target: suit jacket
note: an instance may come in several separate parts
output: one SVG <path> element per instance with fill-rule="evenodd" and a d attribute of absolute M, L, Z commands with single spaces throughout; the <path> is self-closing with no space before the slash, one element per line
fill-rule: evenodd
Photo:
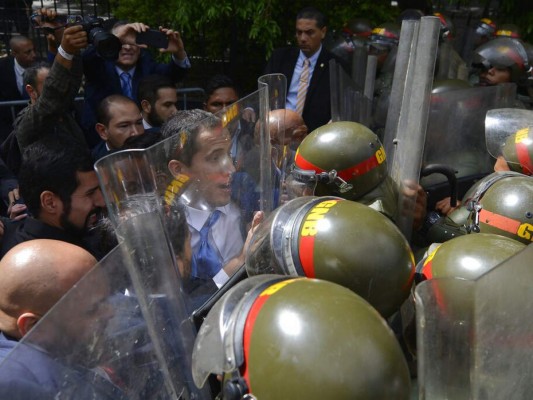
<path fill-rule="evenodd" d="M 26 98 L 21 95 L 17 86 L 16 77 L 14 69 L 14 57 L 8 56 L 9 57 L 0 58 L 0 101 L 5 101 L 22 100 Z M 3 141 L 9 134 L 12 130 L 13 119 L 10 107 L 0 107 L 0 141 Z M 14 108 L 16 114 L 25 106 L 18 106 Z"/>
<path fill-rule="evenodd" d="M 330 91 L 329 68 L 329 62 L 332 58 L 341 63 L 341 60 L 327 50 L 323 46 L 318 58 L 311 78 L 303 110 L 302 116 L 310 132 L 327 123 L 331 118 Z M 296 64 L 299 54 L 299 48 L 293 47 L 281 48 L 274 51 L 264 71 L 265 74 L 277 73 L 281 73 L 285 75 L 287 79 L 287 93 L 290 86 Z"/>
<path fill-rule="evenodd" d="M 82 53 L 83 64 L 83 68 L 86 79 L 85 88 L 85 99 L 82 117 L 82 126 L 88 135 L 87 140 L 92 148 L 101 140 L 94 128 L 96 121 L 96 111 L 99 103 L 106 97 L 113 94 L 122 94 L 122 90 L 119 76 L 116 71 L 114 62 L 105 60 L 97 55 L 94 46 L 91 46 Z M 159 74 L 167 76 L 175 82 L 182 81 L 188 70 L 176 65 L 173 60 L 166 64 L 158 63 L 154 60 L 148 51 L 141 49 L 141 54 L 137 63 L 132 80 L 132 96 L 137 99 L 139 83 L 142 78 L 148 75 L 155 74 Z"/>

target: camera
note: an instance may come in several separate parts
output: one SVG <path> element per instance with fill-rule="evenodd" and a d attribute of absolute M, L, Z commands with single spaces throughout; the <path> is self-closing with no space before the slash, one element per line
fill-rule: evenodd
<path fill-rule="evenodd" d="M 87 17 L 83 17 L 79 15 L 70 15 L 66 17 L 66 25 L 82 25 L 83 30 L 87 32 L 88 42 L 95 46 L 97 54 L 103 58 L 109 60 L 114 61 L 117 59 L 122 46 L 120 40 L 109 31 L 111 27 L 109 22 L 114 23 L 114 20 L 103 20 L 102 18 L 91 16 Z"/>

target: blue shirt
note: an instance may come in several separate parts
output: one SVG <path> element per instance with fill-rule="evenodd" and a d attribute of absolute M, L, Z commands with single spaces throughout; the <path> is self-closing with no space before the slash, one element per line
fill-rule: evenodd
<path fill-rule="evenodd" d="M 291 110 L 296 111 L 296 107 L 298 90 L 299 85 L 300 77 L 302 73 L 303 67 L 304 62 L 307 57 L 300 51 L 295 67 L 292 78 L 287 95 L 286 108 Z M 310 62 L 309 71 L 310 82 L 315 67 L 322 48 L 322 45 L 318 51 L 309 58 Z"/>

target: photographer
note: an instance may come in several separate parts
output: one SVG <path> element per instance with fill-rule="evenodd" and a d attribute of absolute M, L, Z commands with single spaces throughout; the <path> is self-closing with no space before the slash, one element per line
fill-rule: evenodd
<path fill-rule="evenodd" d="M 95 131 L 96 111 L 99 103 L 106 97 L 113 94 L 121 94 L 136 100 L 140 80 L 147 75 L 158 74 L 168 76 L 174 84 L 184 78 L 190 66 L 179 32 L 159 27 L 159 32 L 152 30 L 145 24 L 137 22 L 135 23 L 117 23 L 111 32 L 119 38 L 122 44 L 118 57 L 115 61 L 107 60 L 98 55 L 94 46 L 92 45 L 82 53 L 84 71 L 86 79 L 85 90 L 85 101 L 82 119 L 82 125 L 88 134 L 89 145 L 93 146 L 98 143 L 99 138 Z M 160 32 L 163 33 L 163 40 L 169 42 L 163 44 L 166 48 L 159 47 L 160 53 L 172 53 L 172 58 L 167 64 L 157 63 L 146 49 L 147 44 L 140 44 L 139 38 L 145 34 L 156 35 Z M 144 42 L 158 47 L 158 43 Z"/>
<path fill-rule="evenodd" d="M 58 50 L 51 67 L 42 63 L 27 69 L 23 79 L 25 89 L 30 98 L 30 104 L 20 112 L 14 123 L 14 129 L 2 145 L 2 156 L 10 170 L 17 174 L 20 167 L 20 155 L 27 146 L 48 135 L 53 135 L 65 137 L 72 141 L 74 145 L 87 147 L 83 132 L 73 116 L 73 107 L 74 99 L 81 85 L 82 77 L 82 64 L 79 56 L 81 49 L 87 47 L 87 34 L 80 25 L 65 27 Z M 42 9 L 36 23 L 41 24 L 53 25 L 51 11 Z"/>

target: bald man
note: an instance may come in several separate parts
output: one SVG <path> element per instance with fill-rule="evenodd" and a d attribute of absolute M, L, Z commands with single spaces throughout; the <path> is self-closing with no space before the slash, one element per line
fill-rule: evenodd
<path fill-rule="evenodd" d="M 291 149 L 295 150 L 309 131 L 301 115 L 294 111 L 289 109 L 277 109 L 279 110 L 274 110 L 269 113 L 269 120 L 270 140 L 272 145 L 290 145 Z M 280 142 L 279 131 L 282 125 L 284 126 L 284 130 L 283 143 Z"/>
<path fill-rule="evenodd" d="M 31 336 L 27 334 L 45 314 L 95 265 L 96 261 L 92 255 L 80 247 L 64 242 L 45 239 L 38 239 L 21 243 L 10 250 L 0 261 L 0 349 L 0 398 L 16 400 L 29 399 L 47 399 L 62 391 L 66 398 L 74 398 L 67 395 L 69 389 L 61 386 L 67 380 L 76 391 L 76 398 L 107 399 L 118 399 L 123 398 L 104 395 L 100 396 L 100 383 L 94 383 L 95 377 L 86 373 L 82 373 L 80 368 L 75 370 L 57 358 L 68 358 L 69 354 L 76 353 L 72 344 L 75 340 L 87 343 L 94 328 L 86 323 L 92 318 L 106 320 L 105 316 L 95 311 L 96 301 L 75 300 L 76 311 L 62 312 L 60 318 L 48 324 L 49 329 L 40 329 L 39 335 L 33 335 L 30 341 L 17 347 L 15 356 L 8 356 L 21 338 Z M 106 286 L 101 279 L 93 283 L 95 298 L 105 298 L 108 293 Z M 117 392 L 116 387 L 104 379 L 103 390 L 107 393 Z M 53 349 L 53 355 L 48 353 Z"/>

